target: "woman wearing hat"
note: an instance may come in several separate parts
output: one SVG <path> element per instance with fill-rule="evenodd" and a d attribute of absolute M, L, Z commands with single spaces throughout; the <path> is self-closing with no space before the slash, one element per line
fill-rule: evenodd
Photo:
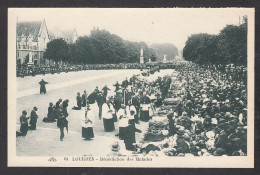
<path fill-rule="evenodd" d="M 94 138 L 93 125 L 94 119 L 94 115 L 91 109 L 90 110 L 90 106 L 88 103 L 86 109 L 84 112 L 82 118 L 82 137 L 86 139 L 87 140 L 92 139 L 90 138 Z"/>
<path fill-rule="evenodd" d="M 36 125 L 38 116 L 36 112 L 37 111 L 37 107 L 34 107 L 32 111 L 31 112 L 30 122 L 29 122 L 31 126 L 30 125 L 30 130 L 36 130 Z"/>
<path fill-rule="evenodd" d="M 19 134 L 17 133 L 18 136 L 26 136 L 28 131 L 28 121 L 29 117 L 26 117 L 27 113 L 25 110 L 21 113 L 23 114 L 20 116 L 20 125 L 21 123 L 20 128 L 20 133 Z"/>
<path fill-rule="evenodd" d="M 111 132 L 115 130 L 113 115 L 113 111 L 114 113 L 113 109 L 112 104 L 108 101 L 102 105 L 102 113 L 104 128 L 105 132 Z"/>

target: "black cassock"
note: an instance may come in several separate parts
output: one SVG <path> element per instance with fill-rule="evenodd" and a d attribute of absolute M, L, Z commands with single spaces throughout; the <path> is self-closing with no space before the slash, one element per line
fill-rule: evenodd
<path fill-rule="evenodd" d="M 44 93 L 45 94 L 46 93 L 46 89 L 45 85 L 49 83 L 43 80 L 42 79 L 39 83 L 40 85 L 40 93 Z"/>

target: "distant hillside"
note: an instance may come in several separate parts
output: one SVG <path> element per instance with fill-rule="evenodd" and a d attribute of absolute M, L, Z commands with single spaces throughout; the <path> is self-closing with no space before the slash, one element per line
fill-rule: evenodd
<path fill-rule="evenodd" d="M 155 44 L 157 43 L 153 44 L 149 47 L 152 48 L 155 52 L 157 57 L 157 61 L 162 61 L 165 53 L 167 56 L 166 55 L 167 60 L 172 60 L 174 59 L 177 54 L 178 56 L 178 51 L 177 47 L 172 44 L 167 43 L 163 44 Z"/>

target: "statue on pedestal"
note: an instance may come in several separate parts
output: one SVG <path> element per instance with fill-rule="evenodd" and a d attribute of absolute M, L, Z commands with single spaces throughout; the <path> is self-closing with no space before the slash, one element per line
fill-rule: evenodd
<path fill-rule="evenodd" d="M 163 63 L 166 63 L 167 62 L 166 55 L 165 53 L 164 56 Z"/>
<path fill-rule="evenodd" d="M 144 64 L 143 50 L 141 47 L 140 56 L 140 64 Z"/>
<path fill-rule="evenodd" d="M 31 65 L 35 64 L 33 63 L 33 59 L 32 56 L 33 58 L 32 53 L 31 51 L 29 54 L 29 62 L 26 64 Z"/>

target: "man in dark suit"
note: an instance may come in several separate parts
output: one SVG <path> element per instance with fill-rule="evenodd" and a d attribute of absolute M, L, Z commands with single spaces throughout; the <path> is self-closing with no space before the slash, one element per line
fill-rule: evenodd
<path fill-rule="evenodd" d="M 146 94 L 146 92 L 143 92 L 143 96 L 140 101 L 141 107 L 140 117 L 141 121 L 148 122 L 150 118 L 149 111 L 151 101 L 150 99 Z"/>
<path fill-rule="evenodd" d="M 29 129 L 32 130 L 36 130 L 36 125 L 38 116 L 36 112 L 37 111 L 37 107 L 34 107 L 32 111 L 31 110 L 30 122 L 29 122 L 31 126 L 30 127 Z"/>
<path fill-rule="evenodd" d="M 119 90 L 120 85 L 117 80 L 116 84 L 112 85 L 115 86 L 115 92 Z"/>
<path fill-rule="evenodd" d="M 106 84 L 102 89 L 103 91 L 104 96 L 106 99 L 108 92 L 108 90 L 110 90 L 107 86 Z"/>
<path fill-rule="evenodd" d="M 139 115 L 140 111 L 139 113 L 140 109 L 140 97 L 138 93 L 136 93 L 132 98 L 132 103 L 135 107 L 136 108 L 135 121 L 137 123 L 139 123 Z"/>
<path fill-rule="evenodd" d="M 84 92 L 82 96 L 82 106 L 85 107 L 86 107 L 87 99 L 87 94 L 85 89 Z"/>
<path fill-rule="evenodd" d="M 101 119 L 102 111 L 102 106 L 105 102 L 106 101 L 103 93 L 99 92 L 97 95 L 97 102 L 99 109 L 99 119 Z"/>

